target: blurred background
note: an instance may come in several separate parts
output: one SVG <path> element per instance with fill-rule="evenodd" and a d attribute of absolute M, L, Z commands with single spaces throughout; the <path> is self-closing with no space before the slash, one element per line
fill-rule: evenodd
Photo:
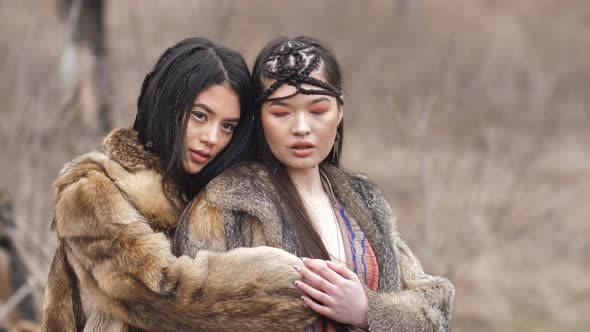
<path fill-rule="evenodd" d="M 242 52 L 250 66 L 259 50 L 268 40 L 280 36 L 310 35 L 334 49 L 344 73 L 346 135 L 343 165 L 348 169 L 365 173 L 384 190 L 398 217 L 398 228 L 428 273 L 447 277 L 457 286 L 453 331 L 587 331 L 590 323 L 590 203 L 590 2 L 586 0 L 403 0 L 198 1 L 0 0 L 0 330 L 36 330 L 43 302 L 43 292 L 56 241 L 51 229 L 51 184 L 65 162 L 96 147 L 110 128 L 131 125 L 141 82 L 165 48 L 188 36 L 207 36 Z"/>

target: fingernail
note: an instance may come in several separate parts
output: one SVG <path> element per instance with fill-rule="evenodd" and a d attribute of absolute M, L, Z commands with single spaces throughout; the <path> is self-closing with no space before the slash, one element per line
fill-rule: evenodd
<path fill-rule="evenodd" d="M 301 296 L 300 299 L 303 301 L 307 300 L 304 298 L 306 297 Z"/>
<path fill-rule="evenodd" d="M 300 267 L 296 265 L 293 265 L 293 268 L 298 271 L 299 271 Z"/>
<path fill-rule="evenodd" d="M 302 284 L 298 281 L 294 281 L 294 285 L 298 287 Z"/>
<path fill-rule="evenodd" d="M 330 265 L 333 265 L 335 263 L 330 260 L 326 260 L 326 263 Z"/>
<path fill-rule="evenodd" d="M 304 257 L 301 258 L 302 261 L 305 261 L 309 258 Z"/>

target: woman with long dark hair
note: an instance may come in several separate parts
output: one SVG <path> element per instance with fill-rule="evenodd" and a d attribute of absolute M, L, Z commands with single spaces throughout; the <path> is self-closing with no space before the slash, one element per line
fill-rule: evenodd
<path fill-rule="evenodd" d="M 301 262 L 296 256 L 275 248 L 240 249 L 221 254 L 203 251 L 193 258 L 173 256 L 170 243 L 183 209 L 212 177 L 247 156 L 253 116 L 251 77 L 240 53 L 203 38 L 191 38 L 182 41 L 165 51 L 143 82 L 137 104 L 137 113 L 133 127 L 114 130 L 106 137 L 101 148 L 78 157 L 66 165 L 54 185 L 54 227 L 58 238 L 58 247 L 52 264 L 45 296 L 43 326 L 45 331 L 183 331 L 206 330 L 216 331 L 263 330 L 268 328 L 266 321 L 252 323 L 253 307 L 263 307 L 270 321 L 282 320 L 284 326 L 305 326 L 313 316 L 298 299 L 300 293 L 291 283 L 301 277 L 290 267 Z M 256 290 L 250 285 L 262 283 Z"/>
<path fill-rule="evenodd" d="M 339 66 L 334 56 L 315 39 L 301 37 L 293 39 L 279 39 L 268 44 L 258 55 L 253 71 L 254 88 L 259 100 L 255 120 L 258 162 L 244 163 L 225 172 L 210 182 L 191 204 L 181 219 L 175 243 L 177 252 L 198 256 L 201 249 L 224 251 L 237 247 L 274 246 L 304 257 L 304 264 L 294 266 L 304 279 L 294 283 L 305 294 L 301 300 L 318 315 L 319 319 L 307 328 L 311 331 L 331 331 L 358 328 L 373 331 L 445 331 L 449 329 L 454 292 L 452 284 L 446 279 L 425 274 L 420 264 L 400 237 L 396 229 L 394 215 L 380 190 L 363 176 L 350 175 L 339 167 L 340 153 L 344 136 L 343 128 L 344 104 Z"/>

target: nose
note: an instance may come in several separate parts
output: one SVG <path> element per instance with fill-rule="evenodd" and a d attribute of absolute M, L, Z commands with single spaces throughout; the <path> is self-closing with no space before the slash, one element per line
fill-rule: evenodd
<path fill-rule="evenodd" d="M 210 146 L 215 146 L 218 142 L 218 131 L 216 126 L 212 125 L 206 127 L 201 135 L 200 140 L 204 143 Z"/>
<path fill-rule="evenodd" d="M 297 135 L 298 136 L 304 136 L 310 133 L 311 130 L 309 122 L 307 116 L 306 112 L 298 112 L 295 116 L 295 123 L 293 129 L 293 134 Z"/>

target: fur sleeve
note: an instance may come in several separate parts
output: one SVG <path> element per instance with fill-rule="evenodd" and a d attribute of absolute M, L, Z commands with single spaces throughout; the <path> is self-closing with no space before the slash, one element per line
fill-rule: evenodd
<path fill-rule="evenodd" d="M 273 259 L 266 257 L 260 256 L 249 267 L 251 273 L 263 275 L 265 280 L 259 280 L 252 283 L 252 287 L 263 286 L 266 290 L 266 300 L 274 305 L 265 308 L 265 315 L 252 315 L 252 321 L 256 321 L 265 326 L 264 330 L 273 331 L 302 331 L 318 317 L 308 309 L 301 311 L 296 311 L 288 308 L 296 305 L 291 301 L 299 301 L 299 293 L 295 294 L 291 292 L 285 294 L 285 290 L 292 286 L 293 278 L 287 280 L 283 276 L 286 271 L 279 271 L 280 266 L 284 266 L 282 262 L 290 262 L 288 267 L 291 271 L 294 264 L 301 264 L 298 258 L 281 249 L 266 247 L 232 249 L 229 253 L 236 250 L 259 250 L 263 248 L 276 251 L 277 257 Z M 203 192 L 188 206 L 179 223 L 174 241 L 176 254 L 197 257 L 202 254 L 205 250 L 220 253 L 227 252 L 225 227 L 221 213 L 217 208 L 208 203 Z M 238 273 L 234 275 L 243 278 L 243 273 Z M 275 270 L 271 269 L 272 265 L 277 265 Z M 247 305 L 257 306 L 254 302 Z M 255 242 L 264 243 L 261 239 Z M 285 261 L 285 256 L 291 258 Z M 290 322 L 280 321 L 283 319 Z"/>
<path fill-rule="evenodd" d="M 179 256 L 184 255 L 195 257 L 199 250 L 208 250 L 216 252 L 223 252 L 227 251 L 225 228 L 219 210 L 207 203 L 204 192 L 203 192 L 193 200 L 186 209 L 181 218 L 177 227 L 174 242 L 174 253 Z"/>
<path fill-rule="evenodd" d="M 55 211 L 55 229 L 78 281 L 84 298 L 90 298 L 97 308 L 131 325 L 145 330 L 172 331 L 210 330 L 219 331 L 252 331 L 271 330 L 269 322 L 285 331 L 300 330 L 308 324 L 310 315 L 298 298 L 298 292 L 292 284 L 299 276 L 291 267 L 297 258 L 277 249 L 264 247 L 248 249 L 238 249 L 223 253 L 200 251 L 194 258 L 173 256 L 169 242 L 164 234 L 155 232 L 106 175 L 97 167 L 72 182 L 56 184 Z"/>
<path fill-rule="evenodd" d="M 451 313 L 454 297 L 454 287 L 447 279 L 428 275 L 424 273 L 419 262 L 413 255 L 405 243 L 396 235 L 394 239 L 400 259 L 402 290 L 398 292 L 388 293 L 379 293 L 368 291 L 369 303 L 368 321 L 369 325 L 369 331 L 379 331 L 438 332 L 449 331 Z"/>
<path fill-rule="evenodd" d="M 429 275 L 424 272 L 420 263 L 405 243 L 400 237 L 395 224 L 395 217 L 389 204 L 380 190 L 364 176 L 355 176 L 352 183 L 356 191 L 362 195 L 368 210 L 373 214 L 373 218 L 384 223 L 381 231 L 389 235 L 389 242 L 398 257 L 398 267 L 400 275 L 401 291 L 386 293 L 378 293 L 367 290 L 369 301 L 368 322 L 370 331 L 425 332 L 444 332 L 449 330 L 455 290 L 453 285 L 445 278 Z"/>

